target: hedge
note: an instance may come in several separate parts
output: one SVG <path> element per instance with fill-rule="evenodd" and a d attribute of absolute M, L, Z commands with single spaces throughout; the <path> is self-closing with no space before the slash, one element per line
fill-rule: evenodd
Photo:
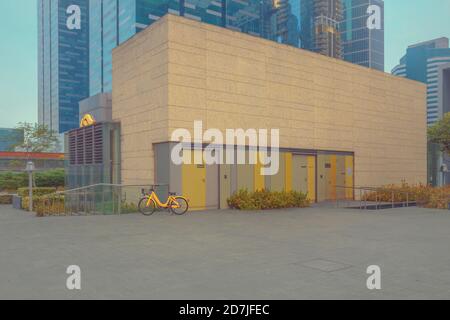
<path fill-rule="evenodd" d="M 36 187 L 38 188 L 33 188 L 33 196 L 39 196 L 48 195 L 56 192 L 57 190 L 56 188 L 52 187 Z M 24 197 L 30 196 L 29 195 L 29 188 L 19 188 L 17 192 L 19 196 Z"/>
<path fill-rule="evenodd" d="M 36 213 L 37 217 L 52 216 L 60 216 L 65 215 L 65 195 L 51 195 L 49 196 L 43 196 L 38 198 L 35 208 Z"/>
<path fill-rule="evenodd" d="M 12 195 L 0 195 L 0 205 L 7 205 L 12 204 Z"/>
<path fill-rule="evenodd" d="M 52 187 L 57 188 L 66 186 L 65 185 L 65 170 L 63 169 L 56 169 L 52 170 L 40 172 L 35 173 L 35 182 L 37 187 Z"/>
<path fill-rule="evenodd" d="M 250 192 L 247 190 L 240 190 L 228 199 L 228 204 L 232 209 L 245 210 L 266 210 L 271 209 L 294 208 L 304 208 L 310 206 L 310 202 L 308 199 L 308 195 L 304 193 L 294 191 L 286 192 L 272 192 L 265 190 Z"/>
<path fill-rule="evenodd" d="M 390 202 L 394 200 L 394 202 L 416 202 L 417 206 L 427 208 L 444 209 L 448 209 L 448 205 L 450 202 L 450 186 L 438 187 L 434 187 L 422 184 L 410 185 L 404 182 L 400 183 L 402 184 L 396 185 L 394 184 L 381 187 L 378 191 L 370 192 L 362 196 L 362 200 L 384 202 Z M 392 199 L 393 194 L 395 199 Z"/>
<path fill-rule="evenodd" d="M 27 175 L 28 174 L 24 173 L 1 172 L 0 173 L 0 190 L 7 191 L 14 191 L 21 187 L 24 187 L 28 185 L 28 180 Z"/>
<path fill-rule="evenodd" d="M 55 188 L 64 187 L 65 183 L 65 173 L 64 169 L 54 169 L 52 170 L 38 172 L 34 173 L 34 180 L 37 187 L 53 187 Z M 14 191 L 20 188 L 28 187 L 28 174 L 24 172 L 22 173 L 4 172 L 0 172 L 0 190 Z"/>

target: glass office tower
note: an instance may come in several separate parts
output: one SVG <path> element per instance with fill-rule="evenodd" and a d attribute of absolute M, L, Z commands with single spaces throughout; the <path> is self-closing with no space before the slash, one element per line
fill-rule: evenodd
<path fill-rule="evenodd" d="M 161 1 L 153 0 L 91 0 L 89 3 L 90 19 L 89 23 L 90 27 L 89 32 L 90 41 L 89 62 L 90 86 L 90 96 L 105 92 L 110 92 L 112 89 L 112 51 L 113 49 L 169 12 L 173 14 L 179 14 L 180 10 L 180 1 L 176 0 L 165 0 Z"/>
<path fill-rule="evenodd" d="M 442 118 L 445 113 L 449 112 L 450 108 L 450 99 L 448 94 L 450 87 L 450 51 L 448 38 L 441 38 L 409 46 L 406 53 L 401 59 L 399 64 L 392 70 L 392 74 L 421 82 L 427 85 L 427 125 L 432 125 Z M 446 179 L 440 171 L 442 164 L 446 164 L 450 169 L 450 158 L 442 154 L 437 145 L 429 144 L 428 149 L 428 183 L 435 185 L 442 185 L 450 182 L 450 173 L 446 173 Z"/>
<path fill-rule="evenodd" d="M 58 133 L 62 133 L 79 126 L 78 119 L 78 102 L 89 96 L 88 52 L 89 48 L 88 15 L 88 0 L 38 0 L 38 121 Z M 70 19 L 74 14 L 81 19 L 79 26 L 71 26 L 74 20 Z"/>
<path fill-rule="evenodd" d="M 0 128 L 0 152 L 9 151 L 14 151 L 14 146 L 20 144 L 24 142 L 24 130 L 5 128 Z"/>
<path fill-rule="evenodd" d="M 300 44 L 300 0 L 147 0 L 90 0 L 89 4 L 90 16 L 90 29 L 89 33 L 90 41 L 89 63 L 90 85 L 90 96 L 112 91 L 112 52 L 114 48 L 168 13 L 179 15 L 187 18 L 228 28 L 234 30 L 296 46 Z"/>
<path fill-rule="evenodd" d="M 340 30 L 343 49 L 343 56 L 345 60 L 353 63 L 382 71 L 384 71 L 384 1 L 380 0 L 343 0 L 343 19 Z M 371 10 L 370 6 L 377 6 L 380 11 L 380 29 L 369 29 L 367 24 L 370 17 L 375 12 Z"/>
<path fill-rule="evenodd" d="M 324 55 L 340 59 L 342 57 L 341 36 L 339 31 L 343 13 L 342 0 L 301 0 L 301 47 Z"/>
<path fill-rule="evenodd" d="M 401 58 L 400 63 L 392 70 L 392 74 L 425 83 L 428 88 L 427 93 L 427 121 L 428 125 L 432 125 L 441 118 L 443 114 L 440 115 L 438 103 L 439 98 L 438 93 L 442 84 L 438 74 L 438 70 L 441 65 L 450 63 L 450 51 L 448 38 L 437 39 L 409 46 L 405 55 Z"/>

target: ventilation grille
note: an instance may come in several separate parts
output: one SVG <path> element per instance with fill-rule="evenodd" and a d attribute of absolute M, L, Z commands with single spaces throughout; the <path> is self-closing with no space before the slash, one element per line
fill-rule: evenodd
<path fill-rule="evenodd" d="M 71 131 L 69 134 L 69 159 L 71 165 L 82 165 L 103 164 L 104 159 L 103 156 L 103 146 L 104 142 L 103 131 L 103 125 L 101 124 L 91 126 Z"/>

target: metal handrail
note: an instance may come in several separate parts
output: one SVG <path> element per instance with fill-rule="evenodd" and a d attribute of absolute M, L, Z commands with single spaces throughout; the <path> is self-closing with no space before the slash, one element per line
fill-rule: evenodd
<path fill-rule="evenodd" d="M 134 202 L 126 203 L 127 195 L 125 191 L 125 200 L 123 192 L 125 188 L 148 188 L 153 189 L 159 187 L 169 187 L 169 184 L 128 185 L 100 183 L 73 189 L 60 191 L 43 196 L 42 203 L 44 214 L 51 214 L 50 210 L 58 210 L 57 214 L 78 214 L 82 213 L 87 214 L 112 214 L 122 214 L 122 205 L 134 204 Z M 136 201 L 140 197 L 140 192 L 138 197 L 136 192 Z M 135 198 L 132 194 L 131 199 Z"/>
<path fill-rule="evenodd" d="M 154 187 L 169 186 L 169 184 L 159 184 L 139 185 L 129 185 L 113 184 L 99 183 L 101 184 L 96 184 L 68 190 L 58 191 L 50 195 L 58 195 L 66 193 L 88 190 L 97 187 L 101 186 L 112 187 Z"/>
<path fill-rule="evenodd" d="M 378 193 L 391 193 L 391 201 L 392 208 L 395 208 L 395 195 L 401 194 L 402 195 L 406 195 L 406 201 L 402 201 L 404 207 L 410 207 L 410 192 L 406 191 L 396 190 L 389 189 L 381 187 L 359 187 L 355 186 L 351 187 L 347 186 L 339 186 L 337 185 L 334 187 L 339 188 L 350 189 L 354 191 L 359 191 L 360 208 L 362 211 L 363 207 L 366 211 L 368 207 L 367 203 L 368 203 L 366 195 L 367 191 L 371 192 L 375 192 L 375 207 L 378 211 L 381 205 L 381 200 L 378 196 Z M 339 201 L 341 200 L 336 197 L 336 206 L 339 207 Z M 362 193 L 364 190 L 364 198 Z M 363 204 L 364 201 L 364 206 Z"/>

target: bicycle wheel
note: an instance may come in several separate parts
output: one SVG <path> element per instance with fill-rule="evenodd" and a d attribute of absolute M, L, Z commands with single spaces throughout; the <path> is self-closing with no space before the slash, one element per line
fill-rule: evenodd
<path fill-rule="evenodd" d="M 154 200 L 151 200 L 149 205 L 147 205 L 148 203 L 149 198 L 147 197 L 145 197 L 141 199 L 139 203 L 139 212 L 146 216 L 151 216 L 156 210 L 156 204 Z"/>
<path fill-rule="evenodd" d="M 184 215 L 189 209 L 189 204 L 186 199 L 185 199 L 181 197 L 175 197 L 175 200 L 171 202 L 170 207 L 171 212 L 177 215 Z"/>

